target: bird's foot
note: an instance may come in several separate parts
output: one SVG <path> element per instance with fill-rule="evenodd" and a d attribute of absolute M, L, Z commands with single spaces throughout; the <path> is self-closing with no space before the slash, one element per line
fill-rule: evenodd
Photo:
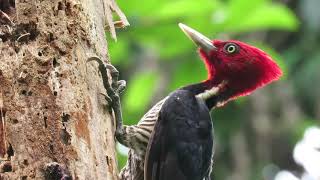
<path fill-rule="evenodd" d="M 107 64 L 106 67 L 107 71 L 109 71 L 112 79 L 111 82 L 111 86 L 109 83 L 109 87 L 104 87 L 109 90 L 108 94 L 109 96 L 109 91 L 111 96 L 115 95 L 119 95 L 118 96 L 124 92 L 126 85 L 126 81 L 124 80 L 118 80 L 119 76 L 119 72 L 113 65 L 109 64 Z M 116 100 L 118 99 L 114 98 L 111 97 L 112 100 Z"/>
<path fill-rule="evenodd" d="M 120 99 L 120 94 L 124 92 L 126 85 L 126 81 L 122 80 L 118 80 L 119 76 L 119 72 L 114 66 L 110 64 L 104 65 L 104 64 L 101 59 L 100 59 L 96 57 L 92 57 L 87 60 L 87 62 L 92 61 L 94 61 L 93 60 L 99 63 L 99 70 L 101 73 L 103 81 L 104 88 L 106 89 L 107 95 L 105 97 L 110 107 L 113 109 L 116 121 L 116 136 L 118 140 L 123 133 L 122 113 Z M 111 77 L 111 83 L 109 83 L 108 78 L 108 72 L 110 73 Z"/>
<path fill-rule="evenodd" d="M 120 98 L 120 94 L 124 92 L 126 85 L 126 81 L 124 80 L 118 80 L 119 76 L 119 72 L 115 67 L 110 64 L 106 64 L 106 69 L 109 71 L 112 78 L 111 85 L 109 83 L 109 87 L 105 87 L 107 91 L 109 97 L 109 103 L 113 109 L 115 115 L 116 123 L 116 136 L 118 140 L 121 139 L 123 132 L 123 125 L 122 112 Z"/>
<path fill-rule="evenodd" d="M 118 80 L 120 81 L 113 82 L 111 86 L 110 83 L 107 88 L 104 88 L 108 91 L 107 93 L 109 94 L 101 93 L 100 93 L 105 99 L 110 107 L 113 108 L 114 103 L 116 103 L 118 97 L 124 92 L 126 85 L 126 81 L 124 80 Z M 114 79 L 116 78 L 112 78 L 112 80 Z"/>

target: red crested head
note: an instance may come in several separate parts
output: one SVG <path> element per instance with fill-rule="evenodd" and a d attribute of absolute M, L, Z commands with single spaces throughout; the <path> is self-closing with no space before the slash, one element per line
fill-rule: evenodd
<path fill-rule="evenodd" d="M 272 60 L 272 58 L 263 51 L 255 47 L 249 45 L 242 42 L 236 41 L 225 41 L 215 40 L 211 43 L 217 48 L 208 52 L 207 52 L 201 48 L 199 50 L 201 56 L 204 60 L 208 71 L 208 80 L 213 82 L 215 84 L 220 84 L 224 79 L 227 83 L 228 88 L 231 88 L 234 92 L 234 97 L 246 95 L 250 93 L 254 90 L 267 84 L 273 81 L 278 79 L 282 74 L 282 72 L 278 65 Z"/>
<path fill-rule="evenodd" d="M 182 24 L 179 24 L 183 30 L 199 47 L 200 54 L 206 65 L 208 76 L 207 82 L 211 83 L 214 86 L 219 84 L 224 81 L 227 82 L 226 87 L 232 91 L 231 99 L 241 96 L 247 95 L 256 89 L 278 79 L 282 74 L 282 72 L 278 65 L 272 60 L 272 58 L 263 51 L 257 48 L 239 41 L 229 40 L 231 41 L 210 40 L 196 31 Z"/>

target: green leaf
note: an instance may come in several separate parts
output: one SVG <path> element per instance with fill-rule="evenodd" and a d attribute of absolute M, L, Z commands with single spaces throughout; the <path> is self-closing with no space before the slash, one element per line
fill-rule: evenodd
<path fill-rule="evenodd" d="M 196 83 L 205 79 L 207 75 L 205 67 L 203 63 L 200 59 L 199 57 L 194 56 L 188 57 L 190 56 L 180 57 L 179 61 L 184 61 L 182 62 L 176 62 L 180 64 L 178 64 L 175 71 L 174 72 L 170 86 L 169 90 L 173 90 L 185 85 L 189 84 Z M 196 55 L 196 53 L 193 54 Z"/>
<path fill-rule="evenodd" d="M 247 14 L 251 11 L 260 6 L 263 6 L 267 2 L 271 0 L 253 0 L 255 1 L 249 0 L 229 0 L 227 4 L 225 5 L 227 5 L 230 12 L 231 14 L 232 12 L 233 16 L 243 16 Z"/>
<path fill-rule="evenodd" d="M 124 105 L 126 109 L 126 111 L 135 112 L 139 111 L 144 110 L 151 98 L 153 93 L 152 93 L 155 88 L 155 84 L 158 78 L 157 77 L 157 73 L 153 72 L 142 72 L 136 74 L 131 78 L 130 83 L 127 87 L 128 87 L 124 99 Z"/>
<path fill-rule="evenodd" d="M 195 16 L 202 16 L 209 15 L 217 5 L 217 1 L 211 0 L 197 0 L 196 4 L 194 0 L 177 0 L 175 1 L 170 1 L 162 6 L 156 11 L 155 10 L 154 15 L 156 18 L 163 19 L 170 19 L 177 18 L 181 19 L 187 17 L 191 17 L 195 18 Z"/>
<path fill-rule="evenodd" d="M 117 3 L 119 6 L 125 13 L 127 17 L 134 16 L 134 17 L 139 16 L 146 16 L 150 15 L 150 12 L 155 12 L 158 8 L 159 4 L 159 0 L 150 0 L 141 2 L 140 0 L 129 0 L 131 1 L 119 0 L 121 1 L 117 1 Z"/>
<path fill-rule="evenodd" d="M 225 10 L 228 15 L 227 24 L 241 24 L 242 21 L 249 16 L 250 12 L 254 11 L 258 8 L 265 5 L 268 0 L 253 0 L 255 1 L 249 0 L 230 0 L 225 5 L 224 12 Z"/>
<path fill-rule="evenodd" d="M 125 39 L 121 38 L 121 36 L 120 35 L 117 42 L 109 41 L 110 42 L 109 47 L 109 51 L 112 62 L 113 65 L 126 64 L 131 60 L 128 57 L 129 50 L 128 52 L 129 46 L 128 41 Z"/>
<path fill-rule="evenodd" d="M 296 30 L 298 26 L 298 21 L 296 16 L 286 7 L 280 4 L 272 4 L 268 3 L 265 5 L 248 12 L 246 16 L 241 18 L 241 21 L 238 17 L 237 19 L 239 20 L 235 21 L 231 21 L 227 24 L 226 25 L 225 29 L 228 31 L 236 32 L 247 31 L 259 30 L 268 28 L 272 29 Z"/>

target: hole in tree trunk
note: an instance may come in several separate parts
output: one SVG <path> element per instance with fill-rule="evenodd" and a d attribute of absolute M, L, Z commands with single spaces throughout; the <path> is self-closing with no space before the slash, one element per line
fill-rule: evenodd
<path fill-rule="evenodd" d="M 3 164 L 2 168 L 2 172 L 11 172 L 12 171 L 12 167 L 11 162 L 7 162 Z"/>
<path fill-rule="evenodd" d="M 12 156 L 14 156 L 14 151 L 12 146 L 9 142 L 9 146 L 7 150 L 7 154 L 9 158 Z"/>
<path fill-rule="evenodd" d="M 68 114 L 63 113 L 62 118 L 62 122 L 68 122 L 70 118 L 70 115 Z"/>

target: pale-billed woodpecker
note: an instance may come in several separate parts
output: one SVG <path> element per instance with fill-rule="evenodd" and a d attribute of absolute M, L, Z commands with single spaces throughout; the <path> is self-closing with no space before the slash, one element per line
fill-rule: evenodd
<path fill-rule="evenodd" d="M 122 144 L 130 148 L 127 163 L 120 173 L 120 180 L 206 180 L 210 179 L 213 151 L 213 127 L 210 115 L 210 110 L 240 96 L 248 95 L 256 89 L 278 79 L 282 73 L 279 67 L 266 53 L 259 49 L 239 41 L 232 40 L 228 41 L 214 40 L 212 41 L 192 28 L 180 23 L 179 26 L 183 31 L 199 48 L 199 53 L 207 69 L 208 78 L 202 82 L 195 84 L 185 86 L 173 92 L 152 107 L 141 119 L 137 125 L 129 126 L 122 125 L 122 118 L 119 94 L 123 89 L 124 84 L 123 81 L 118 81 L 118 72 L 113 66 L 109 65 L 105 67 L 101 60 L 91 59 L 99 61 L 99 68 L 103 77 L 103 81 L 109 97 L 106 99 L 110 102 L 115 114 L 116 122 L 116 138 Z M 107 78 L 107 69 L 110 70 L 113 77 L 113 83 L 109 84 Z"/>

